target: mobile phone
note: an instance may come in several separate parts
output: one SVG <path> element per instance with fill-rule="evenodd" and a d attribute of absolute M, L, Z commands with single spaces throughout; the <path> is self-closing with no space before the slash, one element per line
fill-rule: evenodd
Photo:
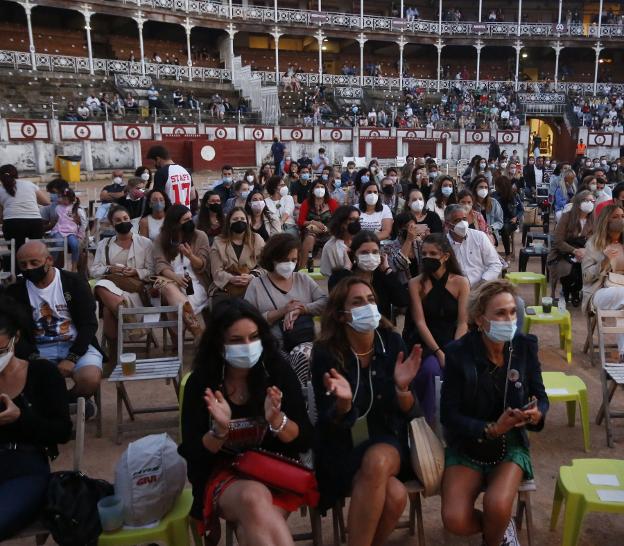
<path fill-rule="evenodd" d="M 536 311 L 534 309 L 528 308 L 526 309 L 525 310 L 525 314 L 528 315 L 536 315 Z"/>
<path fill-rule="evenodd" d="M 521 408 L 522 411 L 526 411 L 535 408 L 537 405 L 537 399 L 534 398 L 531 400 L 525 405 Z"/>

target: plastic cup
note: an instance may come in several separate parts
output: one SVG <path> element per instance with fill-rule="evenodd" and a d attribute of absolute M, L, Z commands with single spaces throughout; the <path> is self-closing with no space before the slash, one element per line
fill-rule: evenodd
<path fill-rule="evenodd" d="M 98 513 L 103 531 L 110 532 L 120 529 L 123 525 L 123 504 L 121 498 L 114 496 L 108 496 L 101 499 L 97 504 Z"/>
<path fill-rule="evenodd" d="M 136 370 L 136 353 L 123 353 L 120 357 L 120 361 L 122 368 L 122 374 L 125 376 L 130 376 L 135 374 Z"/>
<path fill-rule="evenodd" d="M 543 312 L 546 313 L 550 313 L 552 309 L 553 301 L 554 300 L 550 297 L 543 297 L 541 301 L 542 305 Z"/>

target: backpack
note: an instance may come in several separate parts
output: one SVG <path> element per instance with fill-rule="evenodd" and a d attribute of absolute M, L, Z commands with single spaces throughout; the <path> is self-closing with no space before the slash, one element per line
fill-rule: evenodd
<path fill-rule="evenodd" d="M 61 546 L 95 546 L 102 531 L 97 506 L 98 501 L 102 498 L 113 494 L 113 486 L 106 481 L 93 479 L 78 471 L 62 471 L 51 474 L 47 490 L 47 495 L 43 515 L 43 521 L 46 528 L 52 535 L 55 542 Z"/>
<path fill-rule="evenodd" d="M 177 453 L 177 444 L 165 433 L 146 436 L 130 443 L 118 462 L 115 471 L 115 491 L 117 496 L 122 499 L 124 523 L 133 526 L 142 526 L 158 520 L 165 516 L 171 509 L 184 488 L 186 480 L 186 461 Z"/>

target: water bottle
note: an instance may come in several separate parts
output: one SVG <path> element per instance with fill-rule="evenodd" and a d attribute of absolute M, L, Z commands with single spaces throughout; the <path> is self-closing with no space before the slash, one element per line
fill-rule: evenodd
<path fill-rule="evenodd" d="M 567 310 L 565 297 L 563 293 L 561 293 L 558 302 L 558 309 L 560 313 L 564 314 Z"/>
<path fill-rule="evenodd" d="M 308 272 L 313 273 L 314 271 L 314 264 L 313 253 L 311 250 L 308 254 L 307 265 L 307 270 Z"/>
<path fill-rule="evenodd" d="M 194 294 L 194 289 L 192 279 L 189 273 L 188 272 L 186 267 L 184 267 L 184 275 L 186 282 L 187 280 L 186 294 L 189 296 Z"/>

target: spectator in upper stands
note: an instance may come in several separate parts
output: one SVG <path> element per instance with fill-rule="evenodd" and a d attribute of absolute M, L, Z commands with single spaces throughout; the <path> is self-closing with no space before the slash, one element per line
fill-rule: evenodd
<path fill-rule="evenodd" d="M 234 196 L 227 200 L 223 208 L 223 212 L 226 216 L 234 207 L 245 207 L 249 195 L 253 186 L 244 179 L 241 179 L 234 183 L 233 188 Z M 221 192 L 217 191 L 224 185 L 218 187 L 213 191 L 221 196 Z"/>
<path fill-rule="evenodd" d="M 69 102 L 66 110 L 65 117 L 64 116 L 65 121 L 79 121 L 80 117 L 73 102 Z M 88 116 L 88 110 L 87 112 L 87 118 Z"/>
<path fill-rule="evenodd" d="M 112 115 L 113 113 L 113 107 L 107 93 L 103 93 L 100 97 L 100 103 L 102 111 L 108 116 Z"/>
<path fill-rule="evenodd" d="M 194 220 L 196 222 L 197 228 L 207 234 L 210 246 L 213 242 L 216 236 L 221 234 L 224 223 L 224 214 L 220 196 L 217 192 L 211 190 L 206 192 L 202 198 L 200 208 L 198 213 Z"/>
<path fill-rule="evenodd" d="M 375 181 L 371 181 L 362 185 L 359 202 L 357 206 L 360 211 L 360 222 L 363 230 L 371 231 L 375 233 L 380 240 L 385 240 L 390 238 L 392 232 L 393 218 L 392 212 L 388 206 L 382 203 L 382 201 L 379 197 L 379 189 Z"/>
<path fill-rule="evenodd" d="M 156 89 L 154 85 L 151 85 L 147 92 L 148 104 L 150 113 L 156 109 L 162 109 L 162 103 L 159 97 L 159 93 Z"/>
<path fill-rule="evenodd" d="M 115 93 L 111 101 L 111 106 L 114 114 L 121 116 L 125 116 L 125 105 L 123 100 L 119 94 Z"/>
<path fill-rule="evenodd" d="M 45 206 L 40 206 L 39 209 L 43 223 L 43 228 L 44 232 L 49 230 L 55 223 L 57 219 L 56 208 L 58 202 L 58 198 L 65 188 L 69 188 L 69 184 L 64 180 L 60 178 L 56 178 L 47 183 L 46 188 L 50 198 L 50 204 Z"/>
<path fill-rule="evenodd" d="M 457 202 L 455 187 L 455 184 L 453 178 L 447 175 L 440 175 L 435 181 L 432 188 L 433 195 L 430 197 L 426 204 L 426 209 L 436 213 L 443 222 L 445 208 L 449 205 Z"/>
<path fill-rule="evenodd" d="M 88 107 L 85 102 L 82 102 L 77 109 L 76 112 L 80 121 L 87 121 L 89 118 L 91 113 Z"/>
<path fill-rule="evenodd" d="M 69 393 L 71 402 L 81 396 L 90 397 L 97 390 L 102 374 L 103 355 L 99 347 L 96 335 L 98 323 L 95 313 L 96 306 L 90 287 L 86 280 L 77 274 L 53 267 L 53 259 L 45 245 L 39 241 L 30 241 L 21 246 L 16 259 L 24 277 L 7 288 L 7 294 L 26 307 L 32 318 L 32 328 L 35 346 L 23 348 L 31 354 L 37 350 L 41 358 L 54 362 L 63 377 L 72 379 L 74 384 Z M 94 416 L 94 405 L 88 400 L 88 414 Z"/>
<path fill-rule="evenodd" d="M 207 234 L 195 228 L 190 209 L 180 204 L 174 204 L 167 210 L 161 232 L 154 245 L 154 261 L 156 274 L 168 280 L 154 283 L 160 288 L 163 299 L 169 305 L 183 305 L 183 322 L 197 340 L 204 329 L 197 317 L 209 304 L 208 291 L 210 283 L 210 247 Z"/>
<path fill-rule="evenodd" d="M 272 213 L 268 208 L 266 204 L 263 192 L 255 189 L 248 195 L 246 200 L 245 209 L 248 215 L 252 232 L 260 235 L 265 242 L 273 235 L 282 231 L 280 219 L 278 215 Z"/>
<path fill-rule="evenodd" d="M 171 203 L 166 194 L 157 190 L 151 190 L 145 197 L 146 204 L 145 215 L 140 219 L 139 224 L 138 233 L 144 237 L 148 238 L 153 242 L 156 240 L 161 230 L 166 212 L 171 205 Z"/>
<path fill-rule="evenodd" d="M 212 298 L 212 308 L 216 305 L 220 299 L 232 297 L 241 297 L 245 294 L 247 287 L 253 276 L 258 274 L 258 262 L 264 243 L 263 238 L 251 231 L 250 220 L 244 208 L 236 207 L 226 216 L 222 233 L 214 239 L 210 252 L 210 264 L 212 275 L 212 283 L 209 290 L 209 294 Z"/>
<path fill-rule="evenodd" d="M 503 213 L 503 226 L 499 231 L 500 236 L 504 247 L 505 257 L 505 261 L 516 258 L 511 252 L 511 245 L 514 232 L 518 229 L 523 211 L 523 206 L 521 201 L 517 194 L 513 191 L 510 180 L 505 177 L 501 176 L 496 179 L 495 184 L 496 191 L 491 197 L 497 200 L 501 206 Z"/>
<path fill-rule="evenodd" d="M 329 277 L 334 271 L 343 269 L 350 270 L 353 265 L 349 256 L 349 248 L 352 238 L 361 230 L 359 210 L 353 206 L 344 205 L 337 208 L 331 218 L 328 227 L 331 237 L 323 246 L 320 263 L 320 271 L 325 277 Z"/>
<path fill-rule="evenodd" d="M 153 159 L 156 170 L 154 177 L 154 184 L 153 188 L 167 194 L 170 200 L 174 204 L 182 204 L 190 208 L 191 202 L 197 200 L 197 193 L 193 185 L 192 177 L 185 168 L 175 163 L 171 158 L 169 151 L 163 146 L 157 145 L 152 147 L 148 150 L 147 159 Z"/>
<path fill-rule="evenodd" d="M 135 231 L 138 226 L 140 219 L 144 216 L 147 206 L 147 200 L 145 194 L 145 183 L 140 177 L 133 177 L 128 180 L 124 197 L 116 200 L 116 204 L 123 206 L 128 212 L 132 221 Z"/>
<path fill-rule="evenodd" d="M 469 229 L 465 207 L 461 205 L 454 204 L 448 206 L 445 210 L 445 229 L 450 243 L 463 272 L 470 282 L 471 288 L 476 288 L 480 283 L 498 278 L 502 270 L 502 265 L 496 250 L 484 232 Z"/>
<path fill-rule="evenodd" d="M 50 201 L 46 193 L 38 188 L 35 184 L 28 180 L 18 178 L 18 172 L 14 165 L 5 164 L 0 167 L 0 205 L 2 212 L 3 221 L 2 228 L 5 241 L 15 240 L 15 249 L 18 250 L 24 243 L 26 238 L 33 239 L 41 239 L 44 235 L 42 218 L 39 209 L 39 205 L 50 205 Z"/>
<path fill-rule="evenodd" d="M 315 174 L 321 174 L 325 167 L 331 167 L 331 162 L 326 155 L 325 148 L 319 148 L 317 157 L 312 161 L 312 168 Z"/>
<path fill-rule="evenodd" d="M 189 109 L 194 110 L 199 110 L 200 106 L 199 102 L 195 97 L 193 92 L 188 92 L 186 104 L 187 104 Z"/>
<path fill-rule="evenodd" d="M 158 64 L 162 63 L 162 59 L 158 53 L 156 52 L 155 51 L 152 58 L 152 62 Z"/>
<path fill-rule="evenodd" d="M 267 182 L 266 188 L 267 196 L 265 200 L 268 211 L 279 219 L 282 230 L 298 237 L 299 233 L 294 216 L 295 203 L 283 178 L 276 176 L 272 176 Z"/>
<path fill-rule="evenodd" d="M 322 180 L 318 179 L 310 184 L 310 190 L 306 199 L 301 205 L 298 218 L 297 223 L 302 232 L 303 241 L 301 253 L 299 257 L 299 268 L 303 268 L 306 264 L 306 260 L 313 251 L 315 244 L 324 244 L 329 238 L 329 232 L 327 227 L 332 215 L 339 205 L 330 196 L 326 185 Z"/>
<path fill-rule="evenodd" d="M 282 175 L 281 164 L 284 158 L 284 154 L 286 147 L 280 140 L 276 135 L 273 139 L 273 143 L 271 146 L 271 152 L 273 159 L 277 175 Z"/>
<path fill-rule="evenodd" d="M 100 115 L 102 112 L 102 106 L 100 100 L 96 97 L 94 93 L 92 93 L 86 98 L 85 103 L 89 109 L 91 116 L 95 117 Z"/>
<path fill-rule="evenodd" d="M 306 200 L 308 196 L 311 185 L 311 174 L 308 167 L 300 168 L 298 179 L 292 182 L 290 187 L 290 191 L 295 201 L 296 205 L 302 205 Z"/>
<path fill-rule="evenodd" d="M 175 107 L 180 108 L 184 107 L 185 105 L 183 95 L 179 89 L 177 89 L 173 91 L 172 96 L 173 103 Z"/>
<path fill-rule="evenodd" d="M 80 201 L 76 196 L 72 189 L 66 187 L 59 195 L 56 210 L 57 221 L 51 229 L 49 234 L 54 238 L 67 239 L 67 247 L 71 254 L 71 261 L 68 270 L 75 272 L 77 267 L 80 256 L 80 247 L 81 243 L 84 239 L 88 222 L 84 211 L 80 205 Z"/>
<path fill-rule="evenodd" d="M 64 380 L 54 365 L 37 357 L 16 354 L 16 346 L 19 341 L 28 337 L 30 330 L 29 316 L 24 309 L 18 309 L 15 301 L 3 295 L 0 302 L 0 399 L 4 410 L 0 414 L 0 440 L 5 447 L 2 451 L 2 464 L 0 468 L 0 540 L 6 540 L 34 521 L 45 504 L 50 472 L 48 457 L 55 458 L 58 453 L 57 444 L 63 444 L 70 440 L 72 424 L 69 414 L 68 399 Z"/>
<path fill-rule="evenodd" d="M 138 103 L 134 97 L 133 97 L 129 92 L 124 100 L 124 105 L 126 110 L 128 110 L 133 111 L 138 110 Z"/>

